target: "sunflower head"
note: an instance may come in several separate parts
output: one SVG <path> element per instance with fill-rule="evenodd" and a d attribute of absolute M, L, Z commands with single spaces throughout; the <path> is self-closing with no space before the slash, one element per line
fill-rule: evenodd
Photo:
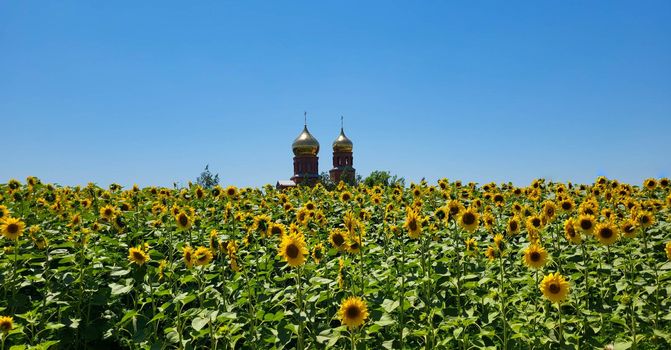
<path fill-rule="evenodd" d="M 590 234 L 593 232 L 596 225 L 595 223 L 595 219 L 593 215 L 585 214 L 583 214 L 579 216 L 577 220 L 576 225 L 582 232 L 586 234 Z"/>
<path fill-rule="evenodd" d="M 515 215 L 508 220 L 507 227 L 507 232 L 511 235 L 513 235 L 519 233 L 520 229 L 520 219 Z"/>
<path fill-rule="evenodd" d="M 464 229 L 469 232 L 474 232 L 477 228 L 479 224 L 479 215 L 477 211 L 470 207 L 462 212 L 458 220 L 459 225 Z"/>
<path fill-rule="evenodd" d="M 294 267 L 300 266 L 304 264 L 306 259 L 305 257 L 308 253 L 304 239 L 301 234 L 287 234 L 282 237 L 279 248 L 279 253 L 287 263 L 289 266 Z"/>
<path fill-rule="evenodd" d="M 206 247 L 202 246 L 199 246 L 193 254 L 193 263 L 198 266 L 203 266 L 209 264 L 213 259 L 213 255 L 212 250 Z"/>
<path fill-rule="evenodd" d="M 335 229 L 331 230 L 329 237 L 329 240 L 333 247 L 339 250 L 341 250 L 345 248 L 346 238 L 345 231 L 344 233 L 342 229 Z"/>
<path fill-rule="evenodd" d="M 322 243 L 319 243 L 313 247 L 312 253 L 312 257 L 317 265 L 319 262 L 323 259 L 324 255 L 324 247 Z"/>
<path fill-rule="evenodd" d="M 183 254 L 183 258 L 187 268 L 191 268 L 193 266 L 194 260 L 194 251 L 192 247 L 188 246 L 184 246 L 182 249 Z"/>
<path fill-rule="evenodd" d="M 576 225 L 574 219 L 570 218 L 565 221 L 564 226 L 564 231 L 566 239 L 571 242 L 575 244 L 578 244 L 582 242 L 582 238 L 580 234 L 576 229 Z"/>
<path fill-rule="evenodd" d="M 362 325 L 368 317 L 368 312 L 366 302 L 360 298 L 355 296 L 352 296 L 342 302 L 338 313 L 342 324 L 346 326 L 351 329 L 356 328 Z"/>
<path fill-rule="evenodd" d="M 529 268 L 538 269 L 542 267 L 546 264 L 548 254 L 546 250 L 542 247 L 536 244 L 532 244 L 524 250 L 524 261 L 525 265 L 529 267 Z"/>
<path fill-rule="evenodd" d="M 193 223 L 192 218 L 184 211 L 180 211 L 175 215 L 175 219 L 178 229 L 183 230 L 188 230 L 191 226 Z"/>
<path fill-rule="evenodd" d="M 646 211 L 641 211 L 636 217 L 637 224 L 641 226 L 639 227 L 646 228 L 650 226 L 654 223 L 654 218 L 652 214 Z"/>
<path fill-rule="evenodd" d="M 671 241 L 670 241 L 666 243 L 665 248 L 666 254 L 668 259 L 671 260 Z"/>
<path fill-rule="evenodd" d="M 620 228 L 624 237 L 627 238 L 634 238 L 637 234 L 638 228 L 633 220 L 629 219 L 621 223 Z"/>
<path fill-rule="evenodd" d="M 128 258 L 131 263 L 134 263 L 140 266 L 141 266 L 150 260 L 149 256 L 145 251 L 142 246 L 137 246 L 139 247 L 132 247 L 129 249 L 129 253 Z"/>
<path fill-rule="evenodd" d="M 619 238 L 619 234 L 616 226 L 610 222 L 602 222 L 597 225 L 594 234 L 601 244 L 606 245 L 610 245 L 616 242 Z"/>
<path fill-rule="evenodd" d="M 559 303 L 563 301 L 568 297 L 569 291 L 569 284 L 560 273 L 551 273 L 544 277 L 539 286 L 540 290 L 547 299 L 555 303 Z"/>
<path fill-rule="evenodd" d="M 422 221 L 414 210 L 408 208 L 406 214 L 406 220 L 404 226 L 408 231 L 408 235 L 413 239 L 417 239 L 420 235 L 422 230 Z"/>
<path fill-rule="evenodd" d="M 106 220 L 111 220 L 116 214 L 116 208 L 110 205 L 105 205 L 107 206 L 102 207 L 99 212 L 101 217 Z"/>
<path fill-rule="evenodd" d="M 14 327 L 13 320 L 13 318 L 9 316 L 0 316 L 0 331 L 3 335 L 7 335 Z"/>
<path fill-rule="evenodd" d="M 0 233 L 6 238 L 10 240 L 16 240 L 22 235 L 25 228 L 25 223 L 18 219 L 10 217 L 6 217 L 0 220 Z"/>

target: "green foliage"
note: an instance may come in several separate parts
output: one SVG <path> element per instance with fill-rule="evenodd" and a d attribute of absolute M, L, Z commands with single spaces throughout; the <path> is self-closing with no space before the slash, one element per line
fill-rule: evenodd
<path fill-rule="evenodd" d="M 214 187 L 219 184 L 219 174 L 213 175 L 209 170 L 209 165 L 206 165 L 205 169 L 204 170 L 196 180 L 196 183 L 203 187 L 204 188 L 209 189 Z"/>
<path fill-rule="evenodd" d="M 401 177 L 398 177 L 395 175 L 392 176 L 389 171 L 385 171 L 375 170 L 369 176 L 364 179 L 363 183 L 367 186 L 371 187 L 376 186 L 393 186 L 398 185 L 404 188 L 405 184 L 405 179 Z"/>

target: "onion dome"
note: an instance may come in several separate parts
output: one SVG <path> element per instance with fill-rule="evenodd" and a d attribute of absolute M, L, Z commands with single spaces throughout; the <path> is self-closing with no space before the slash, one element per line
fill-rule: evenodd
<path fill-rule="evenodd" d="M 343 128 L 341 128 L 341 130 L 340 134 L 332 144 L 334 153 L 335 152 L 352 152 L 353 148 L 353 144 L 351 140 L 345 136 Z"/>
<path fill-rule="evenodd" d="M 316 156 L 319 151 L 319 143 L 316 138 L 311 135 L 306 125 L 303 130 L 294 141 L 292 145 L 292 149 L 295 156 L 303 156 L 307 155 Z"/>

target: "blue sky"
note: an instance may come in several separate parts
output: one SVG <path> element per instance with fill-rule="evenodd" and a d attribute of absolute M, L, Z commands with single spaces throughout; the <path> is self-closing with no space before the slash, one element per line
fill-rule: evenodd
<path fill-rule="evenodd" d="M 344 115 L 346 133 L 354 141 L 354 165 L 363 176 L 376 169 L 387 170 L 413 181 L 446 178 L 480 182 L 512 182 L 523 185 L 540 176 L 560 181 L 590 182 L 599 174 L 638 184 L 646 177 L 671 176 L 671 1 L 608 1 L 318 1 L 115 2 L 68 1 L 50 2 L 0 1 L 0 148 L 3 152 L 0 181 L 34 175 L 45 181 L 70 185 L 90 182 L 168 186 L 194 179 L 207 163 L 225 185 L 258 186 L 292 176 L 291 143 L 302 129 L 304 111 L 308 112 L 308 127 L 321 143 L 320 172 L 331 166 L 331 143 L 339 133 L 340 115 Z"/>

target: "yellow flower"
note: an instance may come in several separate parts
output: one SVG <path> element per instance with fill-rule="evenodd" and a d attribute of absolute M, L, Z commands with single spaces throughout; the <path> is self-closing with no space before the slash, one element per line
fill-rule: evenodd
<path fill-rule="evenodd" d="M 630 219 L 627 220 L 621 223 L 620 228 L 622 232 L 624 237 L 629 238 L 633 238 L 637 235 L 638 229 L 634 221 Z"/>
<path fill-rule="evenodd" d="M 99 213 L 102 218 L 109 221 L 110 220 L 116 215 L 116 208 L 110 205 L 106 205 L 99 210 Z"/>
<path fill-rule="evenodd" d="M 9 210 L 6 206 L 2 205 L 0 205 L 0 219 L 1 219 L 9 215 Z"/>
<path fill-rule="evenodd" d="M 560 273 L 551 273 L 546 276 L 542 280 L 539 287 L 541 291 L 546 298 L 552 302 L 559 303 L 565 300 L 569 293 L 569 284 Z"/>
<path fill-rule="evenodd" d="M 13 322 L 13 318 L 9 316 L 0 316 L 0 332 L 6 335 L 14 328 Z"/>
<path fill-rule="evenodd" d="M 157 273 L 159 277 L 159 281 L 163 279 L 164 277 L 164 272 L 166 265 L 167 267 L 167 262 L 164 258 L 163 260 L 161 260 L 159 264 Z"/>
<path fill-rule="evenodd" d="M 520 221 L 519 216 L 515 215 L 508 220 L 507 227 L 507 232 L 511 235 L 517 234 L 520 230 Z"/>
<path fill-rule="evenodd" d="M 345 245 L 346 241 L 345 234 L 342 229 L 333 229 L 330 234 L 329 236 L 329 240 L 333 246 L 333 247 L 338 249 L 341 250 L 347 247 Z"/>
<path fill-rule="evenodd" d="M 470 238 L 465 240 L 465 251 L 468 253 L 473 253 L 477 252 L 478 248 L 478 242 L 474 239 L 476 238 Z"/>
<path fill-rule="evenodd" d="M 671 241 L 670 241 L 668 242 L 667 242 L 665 247 L 666 253 L 668 259 L 671 260 Z"/>
<path fill-rule="evenodd" d="M 280 243 L 279 251 L 279 255 L 281 255 L 290 267 L 296 267 L 304 264 L 306 259 L 305 257 L 308 253 L 303 237 L 299 234 L 285 234 Z"/>
<path fill-rule="evenodd" d="M 527 266 L 531 268 L 538 269 L 542 267 L 546 264 L 548 254 L 546 250 L 542 247 L 536 244 L 532 244 L 525 249 L 524 254 L 524 262 Z"/>
<path fill-rule="evenodd" d="M 137 247 L 132 247 L 129 249 L 129 253 L 128 258 L 131 263 L 134 263 L 140 266 L 141 266 L 145 263 L 150 260 L 150 259 L 148 255 L 140 246 Z"/>
<path fill-rule="evenodd" d="M 175 215 L 175 217 L 176 223 L 178 228 L 182 230 L 188 230 L 191 226 L 193 222 L 192 221 L 191 217 L 184 211 L 180 211 L 179 213 Z"/>
<path fill-rule="evenodd" d="M 459 225 L 464 229 L 469 232 L 474 232 L 477 228 L 479 224 L 479 214 L 473 208 L 469 207 L 469 208 L 461 212 L 458 221 Z"/>
<path fill-rule="evenodd" d="M 212 261 L 213 257 L 212 251 L 208 248 L 203 246 L 199 246 L 201 247 L 197 248 L 193 255 L 193 261 L 195 265 L 199 266 L 203 266 L 208 264 Z"/>
<path fill-rule="evenodd" d="M 576 225 L 582 232 L 586 234 L 590 234 L 593 232 L 595 225 L 595 220 L 594 216 L 585 214 L 579 216 Z"/>
<path fill-rule="evenodd" d="M 421 233 L 422 229 L 422 225 L 421 221 L 418 216 L 414 211 L 407 207 L 406 219 L 405 223 L 403 227 L 407 229 L 409 237 L 413 239 L 418 239 Z"/>
<path fill-rule="evenodd" d="M 618 240 L 619 236 L 617 226 L 609 222 L 598 223 L 594 234 L 601 244 L 606 245 L 610 245 L 614 243 Z"/>
<path fill-rule="evenodd" d="M 532 234 L 537 234 L 542 228 L 543 227 L 543 223 L 540 217 L 536 215 L 531 215 L 527 218 L 526 223 L 526 228 L 529 234 L 534 235 Z"/>
<path fill-rule="evenodd" d="M 489 245 L 485 254 L 489 261 L 493 261 L 494 259 L 498 257 L 498 251 L 494 246 L 490 245 L 490 247 Z"/>
<path fill-rule="evenodd" d="M 194 252 L 192 247 L 188 246 L 184 246 L 182 249 L 183 253 L 183 258 L 187 267 L 187 268 L 191 268 L 193 266 L 194 260 Z"/>
<path fill-rule="evenodd" d="M 10 217 L 6 217 L 0 221 L 0 233 L 6 238 L 10 240 L 16 240 L 22 235 L 25 228 L 25 223 L 18 219 Z"/>
<path fill-rule="evenodd" d="M 580 244 L 582 240 L 581 234 L 577 231 L 576 232 L 575 223 L 573 219 L 574 218 L 570 218 L 565 221 L 564 227 L 564 231 L 566 239 L 575 244 Z"/>
<path fill-rule="evenodd" d="M 368 317 L 368 313 L 367 306 L 364 300 L 356 296 L 352 296 L 342 302 L 341 306 L 339 310 L 339 317 L 343 325 L 345 325 L 350 329 L 358 327 L 362 325 Z"/>
<path fill-rule="evenodd" d="M 652 214 L 648 212 L 644 211 L 642 211 L 636 216 L 636 220 L 639 225 L 643 228 L 646 228 L 650 226 L 654 223 L 654 218 Z"/>
<path fill-rule="evenodd" d="M 273 223 L 269 226 L 268 231 L 268 235 L 271 236 L 281 237 L 285 234 L 286 230 L 285 226 L 283 224 L 277 223 Z"/>
<path fill-rule="evenodd" d="M 322 243 L 319 243 L 313 247 L 312 256 L 315 261 L 316 264 L 320 264 L 319 263 L 324 256 L 324 248 Z"/>

